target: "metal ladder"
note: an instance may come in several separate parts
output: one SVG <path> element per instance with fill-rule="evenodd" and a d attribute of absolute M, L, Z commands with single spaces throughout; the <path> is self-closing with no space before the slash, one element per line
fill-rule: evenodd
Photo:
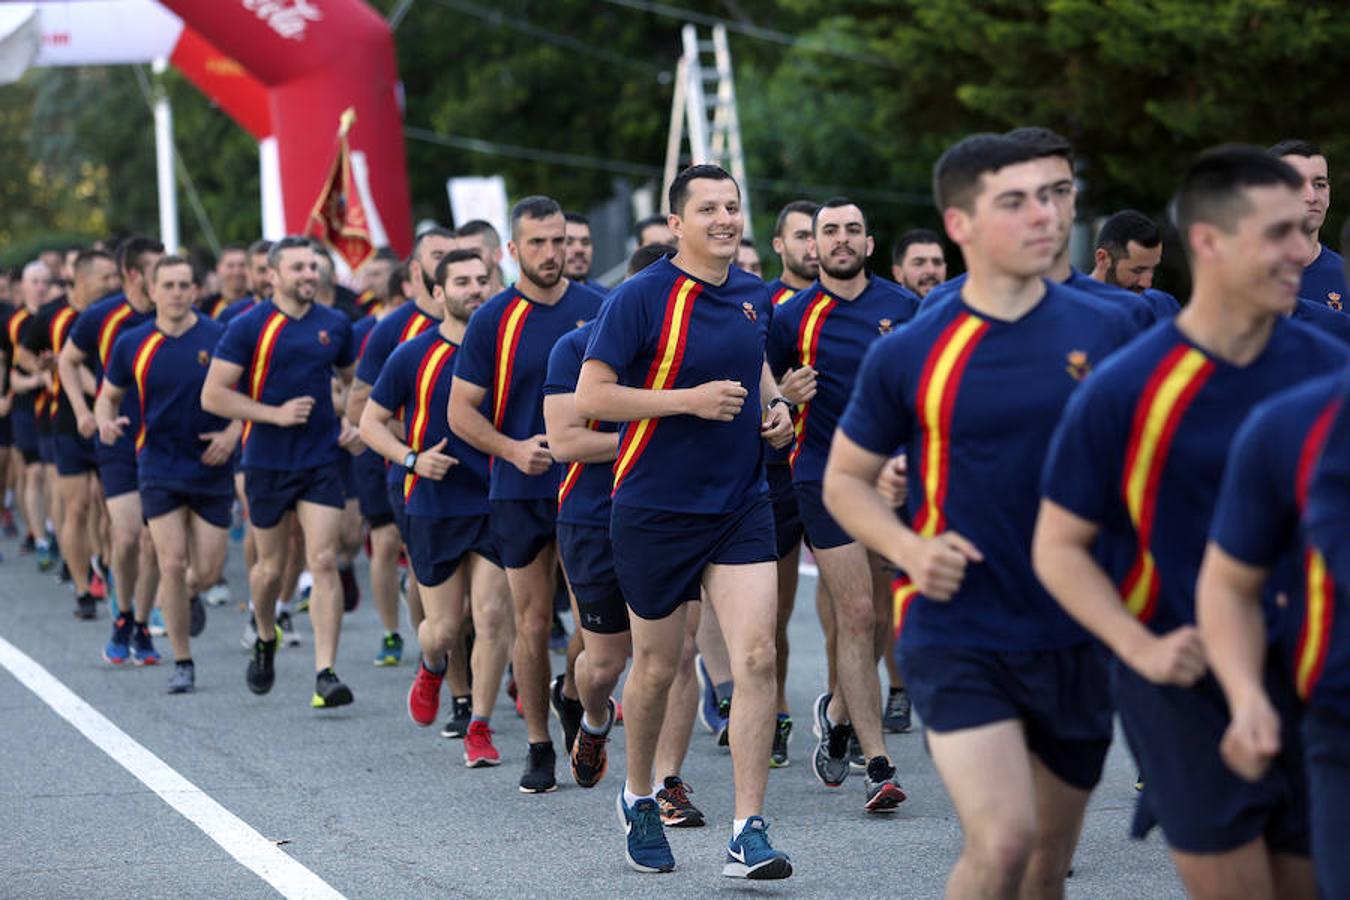
<path fill-rule="evenodd" d="M 750 207 L 731 56 L 725 27 L 720 24 L 712 26 L 711 39 L 700 38 L 696 25 L 686 24 L 682 30 L 683 52 L 678 62 L 673 96 L 660 205 L 665 206 L 669 187 L 681 169 L 681 150 L 687 130 L 690 164 L 711 163 L 719 165 L 731 173 L 740 187 L 742 208 L 748 211 Z M 745 236 L 751 236 L 751 218 L 747 213 L 745 220 Z"/>

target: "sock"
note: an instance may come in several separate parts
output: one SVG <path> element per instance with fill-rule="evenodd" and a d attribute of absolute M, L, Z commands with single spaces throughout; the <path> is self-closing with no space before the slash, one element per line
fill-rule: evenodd
<path fill-rule="evenodd" d="M 734 682 L 731 680 L 714 685 L 714 693 L 719 701 L 726 700 L 730 700 L 733 692 Z"/>
<path fill-rule="evenodd" d="M 471 724 L 480 722 L 484 724 L 488 724 L 490 720 L 490 716 L 471 715 Z"/>
<path fill-rule="evenodd" d="M 186 658 L 188 659 L 175 660 L 175 665 L 190 668 L 194 668 L 194 661 L 190 658 Z"/>
<path fill-rule="evenodd" d="M 326 667 L 316 672 L 316 679 L 321 679 L 327 676 L 337 678 L 331 667 Z"/>
<path fill-rule="evenodd" d="M 903 693 L 905 690 L 904 686 L 891 686 L 889 689 L 889 693 L 892 695 L 899 693 Z"/>
<path fill-rule="evenodd" d="M 749 819 L 734 819 L 732 837 L 734 841 L 743 831 Z"/>
<path fill-rule="evenodd" d="M 588 712 L 583 715 L 581 722 L 581 727 L 589 734 L 597 736 L 602 736 L 608 733 L 611 727 L 613 718 L 613 713 L 611 712 L 605 723 L 598 726 L 592 725 L 589 720 L 591 714 Z"/>
<path fill-rule="evenodd" d="M 448 666 L 448 659 L 443 657 L 441 663 L 438 668 L 432 666 L 428 664 L 424 654 L 421 661 L 423 666 L 430 674 L 443 676 L 447 670 Z"/>
<path fill-rule="evenodd" d="M 452 696 L 452 702 L 456 708 L 469 708 L 471 705 L 471 695 Z"/>
<path fill-rule="evenodd" d="M 637 795 L 629 789 L 626 782 L 623 789 L 624 803 L 631 809 L 639 800 L 648 799 L 655 800 L 654 794 Z"/>

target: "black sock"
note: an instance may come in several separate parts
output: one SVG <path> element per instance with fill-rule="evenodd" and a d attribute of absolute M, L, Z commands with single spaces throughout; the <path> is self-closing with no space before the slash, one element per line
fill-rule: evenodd
<path fill-rule="evenodd" d="M 890 777 L 895 768 L 890 763 L 885 756 L 877 756 L 869 760 L 867 764 L 867 776 L 873 780 L 878 781 Z"/>

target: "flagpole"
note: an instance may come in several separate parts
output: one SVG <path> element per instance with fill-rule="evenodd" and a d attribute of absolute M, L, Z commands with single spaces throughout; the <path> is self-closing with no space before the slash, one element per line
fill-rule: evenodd
<path fill-rule="evenodd" d="M 161 241 L 169 253 L 177 253 L 180 247 L 179 238 L 179 224 L 174 167 L 173 126 L 172 111 L 163 82 L 163 77 L 167 70 L 168 64 L 165 58 L 156 58 L 151 68 L 155 76 L 154 91 L 154 118 L 160 230 Z"/>

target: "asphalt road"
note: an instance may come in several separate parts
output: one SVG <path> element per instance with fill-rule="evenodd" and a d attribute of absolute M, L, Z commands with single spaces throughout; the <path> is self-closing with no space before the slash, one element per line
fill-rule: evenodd
<path fill-rule="evenodd" d="M 336 891 L 349 897 L 681 897 L 685 896 L 938 897 L 961 844 L 954 812 L 916 732 L 886 739 L 910 798 L 894 816 L 874 817 L 862 812 L 862 780 L 856 776 L 835 792 L 821 788 L 810 772 L 810 704 L 825 678 L 825 662 L 814 612 L 812 578 L 803 577 L 791 632 L 790 698 L 796 721 L 789 768 L 771 772 L 767 809 L 773 841 L 792 855 L 796 873 L 789 881 L 755 885 L 719 875 L 731 818 L 730 757 L 697 728 L 684 774 L 711 826 L 671 833 L 677 872 L 660 876 L 635 874 L 626 867 L 612 805 L 622 769 L 623 729 L 611 743 L 612 771 L 595 790 L 578 789 L 565 772 L 556 794 L 526 797 L 516 790 L 525 750 L 524 729 L 503 695 L 493 722 L 505 763 L 497 769 L 465 770 L 459 743 L 412 725 L 403 706 L 413 666 L 376 670 L 370 663 L 381 634 L 369 600 L 345 619 L 338 670 L 357 695 L 355 705 L 332 713 L 310 710 L 312 658 L 306 619 L 297 620 L 306 645 L 278 653 L 278 684 L 268 696 L 253 697 L 242 682 L 247 657 L 239 642 L 246 615 L 237 604 L 211 610 L 207 630 L 194 644 L 198 690 L 190 696 L 165 695 L 169 667 L 112 669 L 99 658 L 110 625 L 104 609 L 94 624 L 73 620 L 71 592 L 18 553 L 14 541 L 0 541 L 0 635 L 181 776 Z M 0 667 L 0 897 L 269 897 L 275 890 L 64 719 L 8 671 Z M 1159 836 L 1137 843 L 1127 838 L 1135 770 L 1120 740 L 1091 803 L 1068 894 L 1080 898 L 1176 898 L 1183 895 Z M 242 552 L 234 545 L 227 569 L 229 584 L 243 597 Z"/>

